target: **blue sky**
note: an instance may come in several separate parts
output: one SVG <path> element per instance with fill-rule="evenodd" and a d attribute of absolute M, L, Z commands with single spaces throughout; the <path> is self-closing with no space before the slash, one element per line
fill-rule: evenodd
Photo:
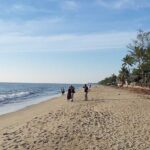
<path fill-rule="evenodd" d="M 1 68 L 0 79 L 1 82 L 48 82 L 75 83 L 96 82 L 113 73 L 118 73 L 119 68 L 121 65 L 121 60 L 127 50 L 126 46 L 133 38 L 134 40 L 138 29 L 149 30 L 150 18 L 150 0 L 70 0 L 5 0 L 0 0 L 0 70 Z"/>

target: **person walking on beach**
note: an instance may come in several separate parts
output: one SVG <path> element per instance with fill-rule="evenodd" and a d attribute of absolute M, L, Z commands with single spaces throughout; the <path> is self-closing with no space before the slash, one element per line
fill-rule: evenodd
<path fill-rule="evenodd" d="M 70 100 L 71 98 L 71 85 L 68 89 L 67 98 L 67 100 Z"/>
<path fill-rule="evenodd" d="M 71 85 L 71 101 L 73 102 L 74 99 L 75 87 Z"/>
<path fill-rule="evenodd" d="M 88 100 L 88 90 L 89 90 L 87 85 L 86 84 L 82 87 L 84 88 L 85 96 L 85 100 Z"/>
<path fill-rule="evenodd" d="M 61 90 L 62 95 L 66 94 L 65 93 L 65 89 L 63 87 Z"/>
<path fill-rule="evenodd" d="M 89 90 L 91 87 L 91 83 L 89 86 Z"/>

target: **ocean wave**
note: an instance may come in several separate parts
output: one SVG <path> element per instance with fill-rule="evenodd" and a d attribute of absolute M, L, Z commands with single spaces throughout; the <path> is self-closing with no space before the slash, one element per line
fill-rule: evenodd
<path fill-rule="evenodd" d="M 23 91 L 25 92 L 22 91 L 20 92 L 12 93 L 8 94 L 4 94 L 0 95 L 0 102 L 7 100 L 16 99 L 17 98 L 26 97 L 32 94 L 35 94 L 31 91 Z"/>

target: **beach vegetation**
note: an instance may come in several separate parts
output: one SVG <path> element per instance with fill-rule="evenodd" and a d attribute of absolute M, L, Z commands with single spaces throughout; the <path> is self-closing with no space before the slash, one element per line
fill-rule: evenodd
<path fill-rule="evenodd" d="M 123 57 L 122 61 L 122 65 L 116 80 L 117 80 L 117 83 L 121 83 L 122 87 L 125 84 L 130 84 L 134 82 L 134 84 L 142 86 L 150 86 L 150 32 L 146 32 L 142 30 L 139 30 L 137 34 L 137 36 L 135 40 L 131 41 L 131 43 L 127 45 L 128 50 L 126 55 Z M 112 83 L 112 76 L 107 78 L 98 83 L 105 84 Z"/>
<path fill-rule="evenodd" d="M 114 74 L 110 75 L 112 76 L 106 78 L 103 80 L 99 82 L 99 84 L 104 85 L 116 85 L 117 83 L 117 76 Z"/>

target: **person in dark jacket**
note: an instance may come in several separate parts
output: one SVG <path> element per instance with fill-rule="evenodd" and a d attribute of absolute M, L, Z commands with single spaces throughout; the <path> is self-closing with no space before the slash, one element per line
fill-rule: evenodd
<path fill-rule="evenodd" d="M 88 90 L 89 90 L 87 85 L 86 84 L 82 87 L 84 88 L 85 96 L 85 100 L 88 100 Z"/>
<path fill-rule="evenodd" d="M 74 99 L 75 87 L 71 85 L 71 101 L 73 102 Z"/>
<path fill-rule="evenodd" d="M 62 95 L 66 94 L 65 93 L 65 89 L 63 87 L 61 90 Z"/>
<path fill-rule="evenodd" d="M 68 89 L 67 98 L 67 100 L 70 100 L 72 95 L 71 94 L 71 85 Z"/>

